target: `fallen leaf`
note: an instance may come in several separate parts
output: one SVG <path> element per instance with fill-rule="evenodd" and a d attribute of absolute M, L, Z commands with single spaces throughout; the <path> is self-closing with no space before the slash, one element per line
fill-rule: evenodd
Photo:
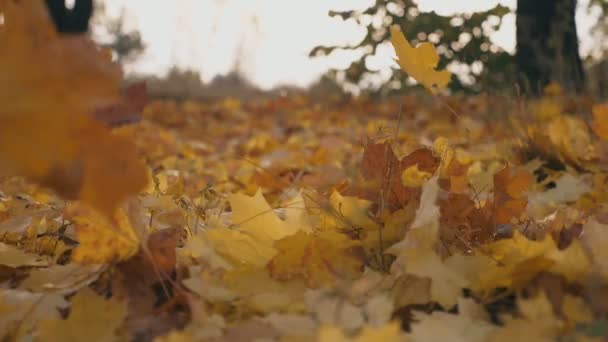
<path fill-rule="evenodd" d="M 100 296 L 88 288 L 84 288 L 75 295 L 71 300 L 71 310 L 67 319 L 48 319 L 40 322 L 39 331 L 36 340 L 41 341 L 81 341 L 85 340 L 104 341 L 114 341 L 118 338 L 117 331 L 127 314 L 126 303 L 121 302 L 114 298 L 106 299 Z M 97 317 L 93 321 L 91 317 Z"/>
<path fill-rule="evenodd" d="M 267 265 L 267 269 L 272 277 L 278 280 L 288 280 L 298 276 L 303 276 L 308 285 L 313 288 L 332 283 L 339 279 L 351 279 L 363 273 L 363 253 L 360 242 L 352 239 L 343 234 L 327 230 L 311 234 L 300 231 L 295 234 L 279 240 L 274 245 L 278 252 Z"/>
<path fill-rule="evenodd" d="M 0 265 L 2 265 L 14 268 L 26 266 L 45 266 L 49 264 L 49 262 L 40 256 L 36 254 L 26 252 L 16 247 L 0 242 Z"/>
<path fill-rule="evenodd" d="M 111 220 L 92 209 L 81 204 L 73 203 L 66 208 L 65 217 L 73 222 L 76 227 L 76 232 L 79 244 L 74 251 L 72 257 L 74 261 L 83 264 L 100 264 L 111 263 L 125 260 L 136 254 L 139 249 L 139 239 L 135 232 L 127 215 L 122 208 L 115 212 Z"/>
<path fill-rule="evenodd" d="M 393 322 L 380 327 L 365 327 L 360 333 L 353 337 L 349 337 L 344 334 L 340 328 L 333 326 L 325 326 L 321 328 L 319 332 L 318 341 L 323 342 L 370 342 L 375 341 L 398 342 L 407 341 L 398 323 Z"/>

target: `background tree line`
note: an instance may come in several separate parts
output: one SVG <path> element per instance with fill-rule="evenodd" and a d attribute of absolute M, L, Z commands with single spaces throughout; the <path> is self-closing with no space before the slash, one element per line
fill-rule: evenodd
<path fill-rule="evenodd" d="M 337 50 L 355 50 L 362 51 L 361 57 L 356 60 L 345 70 L 332 70 L 322 79 L 322 83 L 337 83 L 360 87 L 379 70 L 370 70 L 366 61 L 377 52 L 378 47 L 390 41 L 389 26 L 398 24 L 407 37 L 415 44 L 428 40 L 436 45 L 441 58 L 439 68 L 443 68 L 453 63 L 459 65 L 461 71 L 451 84 L 452 91 L 478 92 L 483 91 L 512 91 L 516 86 L 520 92 L 538 96 L 549 82 L 556 82 L 569 92 L 578 93 L 591 89 L 600 96 L 608 96 L 608 62 L 605 56 L 600 56 L 601 62 L 591 67 L 592 72 L 587 76 L 580 56 L 575 16 L 578 0 L 518 0 L 516 11 L 516 54 L 511 55 L 491 42 L 490 35 L 499 28 L 505 15 L 512 13 L 509 8 L 499 5 L 487 11 L 449 16 L 443 16 L 433 12 L 421 12 L 414 0 L 376 0 L 373 5 L 362 11 L 330 12 L 330 16 L 355 21 L 366 28 L 366 36 L 355 46 L 319 46 L 311 51 L 310 56 L 323 56 Z M 145 47 L 138 32 L 124 29 L 124 13 L 116 19 L 106 15 L 102 2 L 91 0 L 75 0 L 73 8 L 67 8 L 64 0 L 46 0 L 59 32 L 77 33 L 87 31 L 91 19 L 103 32 L 102 45 L 112 49 L 118 62 L 125 63 L 133 61 L 143 52 Z M 381 94 L 388 94 L 409 84 L 406 76 L 395 67 L 389 79 L 374 91 Z M 602 12 L 594 30 L 596 37 L 605 37 L 608 30 L 608 18 L 602 14 L 608 12 L 608 0 L 591 0 L 589 6 L 597 6 Z"/>
<path fill-rule="evenodd" d="M 389 25 L 397 24 L 414 44 L 426 41 L 434 43 L 441 58 L 439 68 L 444 68 L 451 63 L 458 63 L 464 72 L 458 77 L 454 77 L 451 90 L 469 92 L 511 90 L 517 85 L 519 91 L 537 96 L 548 83 L 556 82 L 569 92 L 579 93 L 586 89 L 587 79 L 579 51 L 575 14 L 578 0 L 518 0 L 516 12 L 516 55 L 511 55 L 491 42 L 490 35 L 499 28 L 505 15 L 512 12 L 509 8 L 499 5 L 487 11 L 449 16 L 442 16 L 434 12 L 420 12 L 414 0 L 377 0 L 373 5 L 362 11 L 330 12 L 331 16 L 345 20 L 352 19 L 365 26 L 367 33 L 359 43 L 353 46 L 319 46 L 312 50 L 310 56 L 322 56 L 337 50 L 354 50 L 363 51 L 362 55 L 345 70 L 334 70 L 329 74 L 333 79 L 359 86 L 367 78 L 379 71 L 369 69 L 366 60 L 375 54 L 379 46 L 390 40 Z M 407 76 L 395 68 L 390 78 L 377 91 L 381 93 L 391 93 L 407 84 Z M 605 14 L 608 9 L 608 0 L 592 0 L 589 6 L 599 6 Z M 608 28 L 608 20 L 602 14 L 595 30 L 600 31 Z M 369 20 L 380 16 L 383 20 Z"/>

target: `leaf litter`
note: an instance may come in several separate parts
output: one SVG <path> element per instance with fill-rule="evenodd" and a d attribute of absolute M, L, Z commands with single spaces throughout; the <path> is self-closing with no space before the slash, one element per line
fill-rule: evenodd
<path fill-rule="evenodd" d="M 436 69 L 436 54 L 431 45 L 413 48 L 397 30 L 392 32 L 400 66 L 433 93 L 399 96 L 378 101 L 363 97 L 347 101 L 330 96 L 315 98 L 302 94 L 243 102 L 233 99 L 204 102 L 154 100 L 144 105 L 140 122 L 112 129 L 94 119 L 112 108 L 107 121 L 131 120 L 125 104 L 113 105 L 120 77 L 105 56 L 85 39 L 56 36 L 41 11 L 42 1 L 0 1 L 7 22 L 0 27 L 0 38 L 12 46 L 0 55 L 7 72 L 0 72 L 10 96 L 0 114 L 0 183 L 0 330 L 3 340 L 35 341 L 231 341 L 254 340 L 299 341 L 455 341 L 566 340 L 599 341 L 608 336 L 608 237 L 606 177 L 607 105 L 599 103 L 587 109 L 593 116 L 589 121 L 564 103 L 577 102 L 552 87 L 545 98 L 529 101 L 523 110 L 507 98 L 485 96 L 449 97 L 440 94 L 450 75 Z M 83 64 L 51 71 L 32 58 L 61 59 L 65 52 L 78 57 Z M 34 45 L 23 44 L 26 28 L 33 28 Z M 28 73 L 12 72 L 26 62 Z M 67 77 L 81 67 L 83 78 Z"/>

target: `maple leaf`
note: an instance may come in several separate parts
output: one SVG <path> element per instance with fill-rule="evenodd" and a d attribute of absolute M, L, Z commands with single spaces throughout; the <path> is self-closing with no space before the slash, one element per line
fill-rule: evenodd
<path fill-rule="evenodd" d="M 494 221 L 495 225 L 505 224 L 509 224 L 513 218 L 518 219 L 525 210 L 528 203 L 526 193 L 533 181 L 532 175 L 524 170 L 517 170 L 507 167 L 494 176 Z"/>
<path fill-rule="evenodd" d="M 508 319 L 501 328 L 493 331 L 488 337 L 487 341 L 498 342 L 504 342 L 518 340 L 543 341 L 554 341 L 564 327 L 564 323 L 555 316 L 551 304 L 544 293 L 542 291 L 537 297 L 526 300 L 519 298 L 517 302 L 519 310 L 523 317 Z"/>
<path fill-rule="evenodd" d="M 360 168 L 361 174 L 366 181 L 371 183 L 372 190 L 376 192 L 372 195 L 364 198 L 372 200 L 376 203 L 383 203 L 389 209 L 394 210 L 406 205 L 413 199 L 416 199 L 420 193 L 419 187 L 409 187 L 404 185 L 402 181 L 402 175 L 405 170 L 415 165 L 421 173 L 434 174 L 439 164 L 440 159 L 433 154 L 433 151 L 427 148 L 421 148 L 416 150 L 399 160 L 388 142 L 381 143 L 371 143 L 366 145 L 364 150 Z"/>
<path fill-rule="evenodd" d="M 409 167 L 404 170 L 401 176 L 403 184 L 408 187 L 420 187 L 431 177 L 430 173 L 419 170 L 417 164 Z"/>
<path fill-rule="evenodd" d="M 590 219 L 583 227 L 584 233 L 581 238 L 582 242 L 589 251 L 592 259 L 594 268 L 604 280 L 608 280 L 608 262 L 605 261 L 608 260 L 608 241 L 608 225 L 599 223 L 596 219 Z"/>
<path fill-rule="evenodd" d="M 332 283 L 338 279 L 351 279 L 361 274 L 363 270 L 363 254 L 360 242 L 352 239 L 343 234 L 329 230 L 324 230 L 313 234 L 300 231 L 293 235 L 284 238 L 276 242 L 274 246 L 278 250 L 278 254 L 268 263 L 267 268 L 272 277 L 279 280 L 288 280 L 298 276 L 303 276 L 309 286 L 313 288 Z"/>
<path fill-rule="evenodd" d="M 564 115 L 560 115 L 547 122 L 528 127 L 528 135 L 533 146 L 545 154 L 553 157 L 565 163 L 580 167 L 585 163 L 591 160 L 595 157 L 595 146 L 592 141 L 587 124 L 579 118 L 572 116 Z"/>
<path fill-rule="evenodd" d="M 555 185 L 554 187 L 545 191 L 535 193 L 528 195 L 528 206 L 526 211 L 533 217 L 541 219 L 551 212 L 558 205 L 576 201 L 584 195 L 584 194 L 592 192 L 593 189 L 589 183 L 589 179 L 586 177 L 576 177 L 569 173 L 565 173 L 553 182 Z"/>
<path fill-rule="evenodd" d="M 415 318 L 417 322 L 411 325 L 411 333 L 407 335 L 414 341 L 460 341 L 464 342 L 473 341 L 487 341 L 488 336 L 497 328 L 489 322 L 489 318 L 483 307 L 477 304 L 471 299 L 466 299 L 460 298 L 458 301 L 459 314 L 456 315 L 444 312 L 433 312 L 432 314 L 416 313 Z"/>
<path fill-rule="evenodd" d="M 242 232 L 224 227 L 216 227 L 205 232 L 204 237 L 205 242 L 219 255 L 236 266 L 242 266 L 263 267 L 277 252 L 271 243 L 262 242 L 253 237 Z"/>
<path fill-rule="evenodd" d="M 481 247 L 481 250 L 488 254 L 497 263 L 493 266 L 488 265 L 483 272 L 479 274 L 479 278 L 471 286 L 478 291 L 486 291 L 501 287 L 518 290 L 540 272 L 547 271 L 563 276 L 570 281 L 581 281 L 588 273 L 590 262 L 579 243 L 573 242 L 566 250 L 558 250 L 556 244 L 548 234 L 542 241 L 533 241 L 528 239 L 516 230 L 512 238 L 489 243 Z"/>
<path fill-rule="evenodd" d="M 277 253 L 273 245 L 276 241 L 292 234 L 300 229 L 305 229 L 309 225 L 304 221 L 306 216 L 298 216 L 291 213 L 287 222 L 280 219 L 264 198 L 260 190 L 252 197 L 241 194 L 233 194 L 229 196 L 232 212 L 233 223 L 238 226 L 237 230 L 224 227 L 215 227 L 206 231 L 205 239 L 218 254 L 237 265 L 245 265 L 257 267 L 262 267 Z"/>
<path fill-rule="evenodd" d="M 432 299 L 438 302 L 447 309 L 456 304 L 457 299 L 460 295 L 463 288 L 469 284 L 469 280 L 458 270 L 443 261 L 436 251 L 436 246 L 439 240 L 440 215 L 437 200 L 439 190 L 438 177 L 434 176 L 424 185 L 419 208 L 413 223 L 402 241 L 390 247 L 386 252 L 398 256 L 392 267 L 392 272 L 398 275 L 403 273 L 431 279 L 430 295 Z"/>
<path fill-rule="evenodd" d="M 84 288 L 75 295 L 71 300 L 71 310 L 67 319 L 50 319 L 41 321 L 38 330 L 37 341 L 77 341 L 90 340 L 102 342 L 105 341 L 116 341 L 117 337 L 116 332 L 126 317 L 127 313 L 126 303 L 113 298 L 107 299 L 97 294 L 88 288 Z"/>
<path fill-rule="evenodd" d="M 330 204 L 333 210 L 342 218 L 347 221 L 347 224 L 351 227 L 344 227 L 346 228 L 357 229 L 362 229 L 365 231 L 372 231 L 380 228 L 377 222 L 371 219 L 371 209 L 374 204 L 370 201 L 350 196 L 343 196 L 337 191 L 333 191 L 329 199 Z M 336 227 L 344 226 L 344 224 L 336 223 Z"/>
<path fill-rule="evenodd" d="M 76 227 L 76 232 L 79 244 L 74 251 L 72 257 L 75 262 L 86 264 L 96 264 L 111 263 L 125 260 L 136 254 L 139 249 L 139 239 L 125 211 L 121 208 L 115 212 L 112 218 L 110 219 L 86 206 L 78 203 L 72 203 L 66 207 L 65 217 L 73 222 Z"/>
<path fill-rule="evenodd" d="M 233 194 L 228 197 L 232 210 L 232 218 L 233 224 L 239 225 L 239 231 L 247 234 L 253 237 L 262 243 L 270 245 L 275 241 L 292 234 L 296 232 L 297 227 L 291 226 L 281 220 L 267 202 L 262 194 L 261 189 L 258 190 L 253 197 L 242 194 Z"/>
<path fill-rule="evenodd" d="M 565 318 L 571 329 L 573 328 L 578 324 L 586 323 L 590 323 L 593 319 L 593 314 L 590 309 L 586 305 L 582 298 L 576 297 L 568 294 L 564 296 L 562 303 L 562 311 Z"/>
<path fill-rule="evenodd" d="M 451 78 L 451 73 L 447 71 L 438 71 L 435 69 L 439 61 L 439 57 L 432 44 L 427 42 L 421 44 L 415 48 L 408 42 L 398 25 L 394 25 L 390 27 L 391 35 L 391 42 L 394 48 L 398 58 L 398 62 L 402 70 L 406 72 L 429 90 L 434 91 L 436 89 L 441 90 L 445 89 Z"/>
<path fill-rule="evenodd" d="M 301 301 L 306 287 L 303 281 L 299 280 L 285 282 L 274 279 L 263 269 L 254 268 L 240 268 L 228 272 L 223 276 L 222 280 L 227 289 L 238 296 L 243 302 L 244 307 L 250 308 L 255 312 L 267 313 L 279 310 L 293 311 L 300 309 L 302 305 Z"/>
<path fill-rule="evenodd" d="M 71 263 L 66 265 L 55 265 L 45 268 L 41 268 L 33 270 L 29 273 L 29 277 L 20 284 L 20 288 L 27 289 L 36 292 L 42 292 L 52 290 L 57 293 L 63 293 L 72 292 L 84 286 L 87 286 L 98 278 L 102 265 L 91 266 L 87 265 L 82 265 L 75 263 Z"/>
<path fill-rule="evenodd" d="M 398 342 L 407 341 L 397 322 L 391 322 L 379 327 L 364 327 L 360 333 L 353 337 L 346 336 L 340 328 L 329 325 L 321 327 L 319 331 L 318 341 L 323 342 L 370 342 L 375 341 Z"/>
<path fill-rule="evenodd" d="M 416 212 L 415 218 L 410 229 L 402 240 L 396 244 L 388 248 L 386 252 L 397 256 L 397 260 L 392 264 L 398 275 L 403 272 L 402 268 L 407 269 L 406 264 L 415 259 L 422 253 L 426 255 L 429 250 L 433 250 L 438 240 L 439 224 L 439 208 L 436 202 L 438 197 L 439 187 L 437 177 L 433 177 L 424 185 L 419 207 Z"/>
<path fill-rule="evenodd" d="M 25 266 L 41 266 L 48 265 L 48 261 L 46 261 L 37 254 L 28 253 L 16 247 L 0 242 L 0 265 L 2 265 L 14 268 Z"/>
<path fill-rule="evenodd" d="M 592 125 L 593 132 L 601 139 L 604 140 L 608 140 L 608 104 L 597 104 L 592 107 L 593 120 Z"/>
<path fill-rule="evenodd" d="M 89 114 L 93 107 L 117 100 L 119 80 L 121 76 L 120 69 L 96 48 L 93 42 L 83 36 L 61 36 L 57 34 L 48 16 L 45 3 L 41 1 L 4 1 L 0 1 L 0 11 L 5 21 L 0 30 L 0 38 L 4 48 L 0 53 L 0 81 L 2 89 L 0 99 L 4 104 L 0 110 L 0 172 L 4 174 L 22 175 L 51 188 L 68 199 L 80 199 L 110 216 L 121 201 L 145 187 L 145 167 L 138 157 L 133 144 L 126 139 L 114 135 L 105 127 L 91 118 Z"/>
<path fill-rule="evenodd" d="M 0 337 L 9 340 L 32 340 L 31 332 L 34 327 L 41 319 L 59 319 L 60 317 L 58 309 L 66 309 L 69 305 L 62 295 L 54 293 L 33 293 L 26 291 L 4 289 L 0 291 Z"/>

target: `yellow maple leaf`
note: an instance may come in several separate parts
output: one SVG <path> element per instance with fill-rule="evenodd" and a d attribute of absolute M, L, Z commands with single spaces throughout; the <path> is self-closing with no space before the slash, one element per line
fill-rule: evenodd
<path fill-rule="evenodd" d="M 543 122 L 536 125 L 532 125 L 528 127 L 528 134 L 535 148 L 537 148 L 547 155 L 552 156 L 566 163 L 570 163 L 579 166 L 595 157 L 596 153 L 594 145 L 590 135 L 587 123 L 581 119 L 573 116 L 565 115 L 559 115 L 548 122 Z"/>
<path fill-rule="evenodd" d="M 605 281 L 608 281 L 608 263 L 604 262 L 608 259 L 608 240 L 608 225 L 599 222 L 593 218 L 586 223 L 583 228 L 584 233 L 581 238 L 582 242 L 590 253 L 593 263 L 593 271 L 598 273 L 601 278 Z"/>
<path fill-rule="evenodd" d="M 581 298 L 566 294 L 563 299 L 562 304 L 562 311 L 565 318 L 570 328 L 574 328 L 576 324 L 585 323 L 589 323 L 593 321 L 593 314 L 590 308 L 586 306 L 585 301 Z"/>
<path fill-rule="evenodd" d="M 436 88 L 440 90 L 445 89 L 451 78 L 451 73 L 447 71 L 437 71 L 436 67 L 439 61 L 439 57 L 432 44 L 427 42 L 421 44 L 415 48 L 407 40 L 398 25 L 391 26 L 391 41 L 397 55 L 399 64 L 402 70 L 407 73 L 432 92 Z"/>
<path fill-rule="evenodd" d="M 303 276 L 308 285 L 313 288 L 332 283 L 338 279 L 351 279 L 362 274 L 364 259 L 360 241 L 350 239 L 345 235 L 335 231 L 326 230 L 313 234 L 300 231 L 293 235 L 283 238 L 274 244 L 279 253 L 268 263 L 267 268 L 273 278 L 280 280 L 288 280 L 298 276 Z"/>
<path fill-rule="evenodd" d="M 139 249 L 139 239 L 131 224 L 127 215 L 123 209 L 119 208 L 115 213 L 111 219 L 108 218 L 96 211 L 82 204 L 76 203 L 72 203 L 66 207 L 65 217 L 74 223 L 79 244 L 75 249 L 72 256 L 74 261 L 83 264 L 100 264 L 116 262 L 125 260 L 137 253 Z"/>
<path fill-rule="evenodd" d="M 144 188 L 146 180 L 144 165 L 138 158 L 134 145 L 126 138 L 114 135 L 101 123 L 94 121 L 90 115 L 95 107 L 118 99 L 121 72 L 95 45 L 92 41 L 84 36 L 63 36 L 56 33 L 48 15 L 45 1 L 11 1 L 1 0 L 0 11 L 3 15 L 4 23 L 0 29 L 0 38 L 3 48 L 0 52 L 0 101 L 4 104 L 0 110 L 0 173 L 25 176 L 43 185 L 51 188 L 68 199 L 81 199 L 109 216 L 122 200 Z"/>
<path fill-rule="evenodd" d="M 593 120 L 592 125 L 592 129 L 599 138 L 603 140 L 608 140 L 608 104 L 597 104 L 592 107 Z"/>
<path fill-rule="evenodd" d="M 464 299 L 460 298 L 458 302 L 459 314 L 457 315 L 438 311 L 428 314 L 421 312 L 416 312 L 414 318 L 414 322 L 411 327 L 411 333 L 407 335 L 416 341 L 465 341 L 470 342 L 481 341 L 487 341 L 487 337 L 495 330 L 495 326 L 491 324 L 488 316 L 484 309 L 481 305 L 477 304 L 471 299 Z"/>
<path fill-rule="evenodd" d="M 409 167 L 404 170 L 401 176 L 403 185 L 410 187 L 420 187 L 431 177 L 430 173 L 423 171 L 418 170 L 418 164 L 414 165 Z"/>
<path fill-rule="evenodd" d="M 247 234 L 267 245 L 272 245 L 273 242 L 296 232 L 297 227 L 288 225 L 280 219 L 265 199 L 260 188 L 253 197 L 242 194 L 234 194 L 227 196 L 232 209 L 232 222 L 239 226 L 239 231 Z"/>
<path fill-rule="evenodd" d="M 223 227 L 216 227 L 205 232 L 204 238 L 205 242 L 209 244 L 216 253 L 224 258 L 232 264 L 236 266 L 243 266 L 262 267 L 276 254 L 276 250 L 273 248 L 272 244 L 265 241 L 261 241 L 249 235 L 236 230 L 230 229 Z"/>
<path fill-rule="evenodd" d="M 46 261 L 40 256 L 36 254 L 26 252 L 14 246 L 10 245 L 0 242 L 0 265 L 14 268 L 26 266 L 43 266 L 48 265 L 48 261 Z"/>
<path fill-rule="evenodd" d="M 394 321 L 378 327 L 370 326 L 365 326 L 360 333 L 355 336 L 351 337 L 346 336 L 343 331 L 339 327 L 328 325 L 321 327 L 319 331 L 318 341 L 323 342 L 372 342 L 376 341 L 391 342 L 399 342 L 406 341 L 405 335 L 402 331 L 398 322 Z"/>
<path fill-rule="evenodd" d="M 232 221 L 238 229 L 232 229 L 220 226 L 207 230 L 204 235 L 205 241 L 220 255 L 225 258 L 236 266 L 243 266 L 262 267 L 277 253 L 273 245 L 276 241 L 293 234 L 300 229 L 304 229 L 308 226 L 304 221 L 306 217 L 294 215 L 292 211 L 288 214 L 289 221 L 282 221 L 266 201 L 259 189 L 253 197 L 242 194 L 233 194 L 228 196 L 232 211 Z"/>
<path fill-rule="evenodd" d="M 564 326 L 564 322 L 557 318 L 554 313 L 551 304 L 543 291 L 535 297 L 530 299 L 523 299 L 519 298 L 517 302 L 519 310 L 523 317 L 508 319 L 503 326 L 493 331 L 485 341 L 499 342 L 516 341 L 553 341 L 557 338 Z"/>
<path fill-rule="evenodd" d="M 266 272 L 262 269 L 249 268 L 249 269 L 242 268 L 229 271 L 225 273 L 222 279 L 225 286 L 233 293 L 239 296 L 244 307 L 248 307 L 256 312 L 262 312 L 267 313 L 279 310 L 294 311 L 301 310 L 303 295 L 306 290 L 306 286 L 302 280 L 297 280 L 286 282 L 274 279 Z"/>
<path fill-rule="evenodd" d="M 127 307 L 126 302 L 122 302 L 115 299 L 107 299 L 97 294 L 87 287 L 75 294 L 71 301 L 72 304 L 70 313 L 67 319 L 51 319 L 40 322 L 37 337 L 37 341 L 84 341 L 93 339 L 100 342 L 117 340 L 116 331 L 126 317 L 127 313 Z"/>
<path fill-rule="evenodd" d="M 504 287 L 518 289 L 540 272 L 549 269 L 555 262 L 547 255 L 557 248 L 550 236 L 541 241 L 533 241 L 528 239 L 518 231 L 515 231 L 513 238 L 501 240 L 485 245 L 482 250 L 490 255 L 498 264 L 494 267 L 490 267 L 480 275 L 479 282 L 473 286 L 479 290 L 492 290 L 498 287 Z"/>
<path fill-rule="evenodd" d="M 372 202 L 367 200 L 349 196 L 343 196 L 337 191 L 333 191 L 330 197 L 330 203 L 333 209 L 353 227 L 347 227 L 356 229 L 375 230 L 380 226 L 370 218 L 370 210 L 373 204 Z"/>

